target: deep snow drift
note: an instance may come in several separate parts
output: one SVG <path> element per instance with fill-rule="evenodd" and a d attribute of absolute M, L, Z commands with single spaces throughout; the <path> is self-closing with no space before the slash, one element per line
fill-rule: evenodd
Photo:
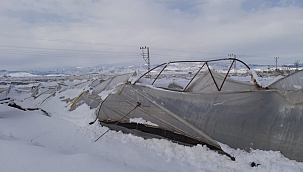
<path fill-rule="evenodd" d="M 85 103 L 73 111 L 69 111 L 71 102 L 61 101 L 67 98 L 76 98 L 87 86 L 88 82 L 76 80 L 74 81 L 64 81 L 64 87 L 53 96 L 49 97 L 49 94 L 42 95 L 34 99 L 28 90 L 24 89 L 24 92 L 20 92 L 25 86 L 20 85 L 10 89 L 9 97 L 13 99 L 15 103 L 25 108 L 34 108 L 38 107 L 49 113 L 51 117 L 46 116 L 41 110 L 29 111 L 24 111 L 10 107 L 3 100 L 0 106 L 0 152 L 1 158 L 0 163 L 1 171 L 21 171 L 25 172 L 44 171 L 69 171 L 73 172 L 82 171 L 129 171 L 133 172 L 140 171 L 233 171 L 303 171 L 303 164 L 286 158 L 278 152 L 269 151 L 253 150 L 249 153 L 241 150 L 235 150 L 223 145 L 225 151 L 235 157 L 237 161 L 232 161 L 227 156 L 221 155 L 209 149 L 205 146 L 198 145 L 193 147 L 183 146 L 167 140 L 151 139 L 145 140 L 142 138 L 120 132 L 110 131 L 95 143 L 94 140 L 104 133 L 108 128 L 100 126 L 97 122 L 92 125 L 88 124 L 95 119 L 94 113 L 95 109 L 90 109 Z M 55 86 L 57 82 L 46 82 L 41 85 L 48 86 Z M 251 168 L 252 161 L 259 165 Z"/>

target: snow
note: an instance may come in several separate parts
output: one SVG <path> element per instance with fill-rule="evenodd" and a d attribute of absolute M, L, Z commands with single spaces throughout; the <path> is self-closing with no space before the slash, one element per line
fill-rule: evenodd
<path fill-rule="evenodd" d="M 254 150 L 250 154 L 240 150 L 236 150 L 226 147 L 236 158 L 235 162 L 224 156 L 210 150 L 206 147 L 200 145 L 192 147 L 184 146 L 165 140 L 153 139 L 147 140 L 128 134 L 124 134 L 120 132 L 110 131 L 96 142 L 92 141 L 108 129 L 105 127 L 101 127 L 96 123 L 90 126 L 88 123 L 80 122 L 81 120 L 87 122 L 93 119 L 85 117 L 90 113 L 89 108 L 84 105 L 77 109 L 79 112 L 69 112 L 51 117 L 47 117 L 38 111 L 20 111 L 4 105 L 0 105 L 1 112 L 0 117 L 0 138 L 1 146 L 0 153 L 2 158 L 0 162 L 1 167 L 1 171 L 19 171 L 28 172 L 43 171 L 47 172 L 56 171 L 70 171 L 74 172 L 81 171 L 155 171 L 298 171 L 303 170 L 303 164 L 286 159 L 278 152 Z M 257 167 L 250 167 L 251 161 L 262 164 Z"/>
<path fill-rule="evenodd" d="M 86 104 L 82 104 L 73 111 L 68 111 L 72 102 L 61 101 L 68 98 L 72 99 L 78 96 L 89 83 L 85 81 L 74 80 L 74 82 L 70 81 L 63 82 L 66 86 L 52 96 L 48 94 L 42 94 L 38 97 L 34 99 L 29 91 L 21 93 L 15 91 L 19 89 L 28 90 L 24 87 L 31 87 L 32 85 L 13 87 L 9 95 L 18 104 L 25 108 L 29 107 L 33 108 L 38 107 L 48 112 L 51 117 L 46 116 L 41 110 L 29 111 L 23 111 L 10 107 L 5 104 L 0 104 L 0 161 L 1 171 L 43 172 L 66 171 L 64 172 L 103 171 L 117 172 L 166 171 L 256 171 L 266 172 L 271 171 L 275 172 L 277 171 L 298 172 L 303 171 L 303 163 L 294 161 L 284 157 L 281 153 L 273 151 L 252 150 L 249 153 L 239 149 L 235 150 L 221 143 L 223 150 L 236 158 L 234 162 L 228 157 L 211 150 L 205 146 L 198 145 L 192 147 L 180 145 L 164 139 L 145 139 L 129 134 L 125 134 L 111 130 L 102 137 L 96 142 L 93 141 L 109 129 L 101 126 L 96 122 L 90 126 L 89 123 L 95 119 L 94 113 L 95 109 L 91 109 Z M 130 119 L 134 122 L 142 123 L 150 125 L 147 120 L 142 119 Z M 43 86 L 52 86 L 57 85 L 52 82 L 44 82 Z M 255 167 L 251 167 L 252 161 L 259 165 Z M 104 92 L 100 95 L 105 96 L 110 92 Z"/>
<path fill-rule="evenodd" d="M 302 86 L 298 85 L 293 85 L 294 88 L 299 90 L 302 89 Z"/>
<path fill-rule="evenodd" d="M 108 90 L 102 91 L 102 92 L 98 94 L 101 98 L 103 100 L 105 100 L 108 96 L 109 94 L 115 91 L 113 88 L 112 90 Z"/>
<path fill-rule="evenodd" d="M 259 85 L 261 86 L 262 84 L 259 80 L 259 78 L 256 72 L 252 69 L 250 71 L 253 77 L 254 81 L 255 82 Z"/>
<path fill-rule="evenodd" d="M 151 126 L 158 126 L 158 125 L 153 123 L 149 121 L 147 121 L 140 117 L 141 118 L 130 118 L 130 123 L 145 124 Z"/>
<path fill-rule="evenodd" d="M 32 77 L 37 76 L 39 75 L 35 75 L 25 72 L 20 72 L 16 73 L 12 73 L 7 75 L 7 76 L 12 77 Z"/>

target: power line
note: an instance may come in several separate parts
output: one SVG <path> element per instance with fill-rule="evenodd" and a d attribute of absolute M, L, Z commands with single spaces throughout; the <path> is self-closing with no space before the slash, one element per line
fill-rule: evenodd
<path fill-rule="evenodd" d="M 74 55 L 72 54 L 41 54 L 27 53 L 11 52 L 5 55 L 1 54 L 0 57 L 8 57 L 12 55 L 19 55 L 29 57 L 33 57 L 31 58 L 38 57 L 44 57 L 51 58 L 60 57 L 64 58 L 64 57 L 81 58 L 97 58 L 104 57 L 102 58 L 114 57 L 118 57 L 115 55 L 96 55 L 90 54 L 86 55 L 78 54 Z M 131 55 L 133 56 L 127 55 L 129 56 L 123 56 L 123 58 L 132 58 L 135 56 Z M 20 58 L 22 58 L 21 56 Z"/>
<path fill-rule="evenodd" d="M 21 35 L 2 34 L 0 34 L 0 37 L 4 37 L 18 39 L 34 40 L 39 41 L 53 42 L 68 43 L 76 44 L 91 45 L 99 45 L 106 46 L 123 47 L 134 48 L 138 46 L 132 45 L 113 44 L 112 44 L 97 42 L 84 42 L 72 40 L 64 39 L 49 39 L 47 38 L 30 36 L 26 35 L 27 36 Z M 200 52 L 188 51 L 177 49 L 165 49 L 161 48 L 153 47 L 154 50 L 166 51 L 171 52 L 177 52 L 193 54 L 199 54 L 218 55 L 223 55 L 223 53 L 205 52 Z"/>
<path fill-rule="evenodd" d="M 87 51 L 83 52 L 65 51 L 53 51 L 49 49 L 48 50 L 32 49 L 16 49 L 18 50 L 12 49 L 4 49 L 0 47 L 0 56 L 4 57 L 5 56 L 13 56 L 11 55 L 18 56 L 29 56 L 33 57 L 37 56 L 44 57 L 42 56 L 49 57 L 66 57 L 85 58 L 92 58 L 99 57 L 97 58 L 104 57 L 114 57 L 121 56 L 121 54 L 123 54 L 123 58 L 130 58 L 136 56 L 138 56 L 139 55 L 135 53 L 119 52 L 110 52 L 106 51 L 92 52 Z"/>
<path fill-rule="evenodd" d="M 14 35 L 0 34 L 0 37 L 6 37 L 11 38 L 32 40 L 41 41 L 57 42 L 66 43 L 80 44 L 95 45 L 100 45 L 107 46 L 124 47 L 131 47 L 133 48 L 138 46 L 126 45 L 111 44 L 96 42 L 84 42 L 72 40 L 62 39 L 50 39 L 39 37 L 24 36 L 20 35 Z"/>
<path fill-rule="evenodd" d="M 32 47 L 24 46 L 16 46 L 4 45 L 0 45 L 0 51 L 3 53 L 11 54 L 30 55 L 57 55 L 63 55 L 61 56 L 68 55 L 87 55 L 92 54 L 96 55 L 100 54 L 107 55 L 115 55 L 123 54 L 123 57 L 128 55 L 129 56 L 137 56 L 137 53 L 127 52 L 106 51 L 90 50 L 69 49 L 55 48 Z M 194 57 L 191 55 L 183 55 L 161 54 L 153 54 L 153 56 L 158 57 L 165 57 L 163 56 L 172 57 L 179 57 L 183 58 Z M 15 50 L 18 49 L 18 51 Z"/>
<path fill-rule="evenodd" d="M 134 48 L 138 46 L 134 45 L 128 45 L 116 44 L 112 44 L 97 42 L 85 42 L 73 40 L 65 39 L 49 39 L 47 38 L 24 35 L 20 35 L 4 34 L 0 34 L 0 37 L 4 37 L 18 39 L 34 40 L 39 41 L 53 42 L 68 43 L 76 44 L 89 45 L 96 45 L 96 46 L 100 45 L 105 46 L 121 47 Z M 153 47 L 153 50 L 156 50 L 170 52 L 174 52 L 187 53 L 190 55 L 196 54 L 197 55 L 202 55 L 200 54 L 209 55 L 219 55 L 224 56 L 225 53 L 209 52 L 193 51 L 189 51 L 177 49 L 169 49 Z M 187 56 L 183 56 L 177 55 L 179 56 L 173 55 L 175 57 L 189 57 Z M 245 55 L 245 54 L 240 56 L 243 58 L 246 56 L 252 56 L 250 55 Z M 74 51 L 83 51 L 81 50 L 71 50 Z M 153 56 L 156 55 L 158 54 L 153 54 Z M 167 55 L 161 55 L 164 56 L 169 56 Z"/>
<path fill-rule="evenodd" d="M 82 42 L 73 40 L 63 39 L 50 39 L 39 37 L 27 36 L 19 35 L 1 34 L 0 33 L 0 37 L 5 37 L 19 39 L 27 39 L 41 41 L 57 42 L 66 43 L 80 44 L 95 45 L 111 46 L 120 47 L 131 47 L 133 48 L 138 46 L 130 45 L 125 45 L 111 44 L 96 42 Z M 222 53 L 203 52 L 198 52 L 188 51 L 177 49 L 170 49 L 156 48 L 155 46 L 154 50 L 167 51 L 180 52 L 194 54 L 206 54 L 221 55 Z"/>
<path fill-rule="evenodd" d="M 39 50 L 51 50 L 66 51 L 81 52 L 95 52 L 100 53 L 104 52 L 117 53 L 123 54 L 126 52 L 115 52 L 105 51 L 89 50 L 85 50 L 73 49 L 69 49 L 53 48 L 48 48 L 36 47 L 32 47 L 18 46 L 14 46 L 0 45 L 0 47 L 12 48 L 23 49 Z"/>
<path fill-rule="evenodd" d="M 177 49 L 170 49 L 156 48 L 153 47 L 154 50 L 167 51 L 179 52 L 193 54 L 205 54 L 220 55 L 218 54 L 222 55 L 224 53 L 220 53 L 208 52 L 200 52 L 188 51 Z"/>
<path fill-rule="evenodd" d="M 105 46 L 121 47 L 134 48 L 138 46 L 132 45 L 112 44 L 97 42 L 85 42 L 73 40 L 63 39 L 50 39 L 41 37 L 37 37 L 25 35 L 0 34 L 0 37 L 4 37 L 18 39 L 32 40 L 41 41 L 57 42 L 64 43 L 80 44 L 87 45 L 96 45 L 96 46 L 100 45 Z M 203 52 L 193 51 L 189 51 L 177 49 L 169 49 L 153 47 L 153 51 L 154 50 L 169 52 L 182 53 L 186 53 L 189 55 L 175 55 L 171 53 L 167 54 L 157 53 L 153 54 L 153 57 L 161 57 L 165 56 L 172 57 L 189 58 L 194 56 L 198 56 L 194 58 L 202 58 L 204 59 L 208 57 L 204 57 L 200 55 L 209 55 L 213 58 L 215 57 L 212 55 L 216 55 L 220 57 L 223 57 L 225 53 Z M 9 48 L 30 49 L 45 50 L 52 51 L 50 50 L 65 51 L 71 51 L 79 53 L 79 52 L 92 53 L 92 52 L 101 53 L 106 54 L 104 53 L 113 54 L 123 54 L 124 57 L 127 54 L 135 56 L 137 55 L 136 53 L 124 52 L 115 52 L 111 51 L 111 52 L 106 51 L 88 50 L 70 49 L 50 48 L 30 47 L 12 46 L 0 45 L 0 46 Z M 263 56 L 255 56 L 245 54 L 241 54 L 241 59 L 244 59 L 248 57 L 248 56 L 252 58 L 255 57 L 265 57 Z"/>

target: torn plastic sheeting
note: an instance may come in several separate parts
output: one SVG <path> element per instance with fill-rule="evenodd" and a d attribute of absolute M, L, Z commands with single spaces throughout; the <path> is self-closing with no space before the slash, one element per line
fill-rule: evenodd
<path fill-rule="evenodd" d="M 216 87 L 215 82 L 216 82 L 219 88 L 223 84 L 221 91 L 246 91 L 257 90 L 256 86 L 254 84 L 247 82 L 238 81 L 227 77 L 224 83 L 223 82 L 225 77 L 226 76 L 214 71 L 211 71 L 214 78 L 214 80 L 212 77 L 209 71 L 206 71 L 205 73 L 198 78 L 192 83 L 189 86 L 185 91 L 188 92 L 195 92 L 199 93 L 208 92 L 218 92 L 218 88 Z"/>
<path fill-rule="evenodd" d="M 101 82 L 93 87 L 92 88 L 92 94 L 98 94 L 102 92 L 103 91 L 107 90 L 111 90 L 115 88 L 118 84 L 122 83 L 126 83 L 133 74 L 134 73 L 130 73 L 126 74 L 115 76 L 103 81 L 99 81 Z"/>
<path fill-rule="evenodd" d="M 120 94 L 112 94 L 107 97 L 106 101 L 104 101 L 99 114 L 96 114 L 99 118 L 100 121 L 117 121 L 121 119 L 121 117 L 132 109 L 134 105 L 131 103 L 137 102 L 141 102 L 142 104 L 141 106 L 128 115 L 129 116 L 121 121 L 125 123 L 129 122 L 129 118 L 142 118 L 155 124 L 159 125 L 159 127 L 167 130 L 183 134 L 183 135 L 198 139 L 203 142 L 218 148 L 220 149 L 220 146 L 212 139 L 201 131 L 171 112 L 167 109 L 154 102 L 153 100 L 147 99 L 144 93 L 139 90 L 136 90 L 133 86 L 134 93 L 128 88 L 122 90 Z"/>
<path fill-rule="evenodd" d="M 118 93 L 110 95 L 106 100 L 103 105 L 99 115 L 99 120 L 110 120 L 115 121 L 119 119 L 132 108 L 132 103 L 137 102 L 141 102 L 142 106 L 128 116 L 131 118 L 142 118 L 158 125 L 162 128 L 172 131 L 177 131 L 185 135 L 205 140 L 214 145 L 210 140 L 215 139 L 234 148 L 240 148 L 245 150 L 256 149 L 279 151 L 288 158 L 303 161 L 303 135 L 301 134 L 303 130 L 303 104 L 291 104 L 277 91 L 268 90 L 258 91 L 217 92 L 205 93 L 177 92 L 139 85 L 133 85 L 125 84 Z M 211 139 L 206 139 L 205 134 Z"/>
<path fill-rule="evenodd" d="M 283 78 L 282 78 L 268 86 L 269 89 L 275 89 L 287 91 L 294 91 L 303 90 L 303 71 L 299 71 L 297 72 L 292 74 Z"/>

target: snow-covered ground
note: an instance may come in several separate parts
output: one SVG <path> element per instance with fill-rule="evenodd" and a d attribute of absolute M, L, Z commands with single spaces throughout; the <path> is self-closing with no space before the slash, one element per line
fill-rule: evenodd
<path fill-rule="evenodd" d="M 224 155 L 219 154 L 209 149 L 205 146 L 198 145 L 193 147 L 183 146 L 164 139 L 146 139 L 129 134 L 123 134 L 122 132 L 110 131 L 96 142 L 93 141 L 109 129 L 101 126 L 97 122 L 92 125 L 88 124 L 95 119 L 94 113 L 95 109 L 91 109 L 85 104 L 81 105 L 73 111 L 69 111 L 71 102 L 61 101 L 67 98 L 76 98 L 87 86 L 88 82 L 80 81 L 75 81 L 65 81 L 64 87 L 53 96 L 49 97 L 49 94 L 42 94 L 36 98 L 31 97 L 31 92 L 21 85 L 11 88 L 9 95 L 16 103 L 24 108 L 29 108 L 38 107 L 48 112 L 51 117 L 47 116 L 40 110 L 30 111 L 24 111 L 7 106 L 6 102 L 0 105 L 0 168 L 2 172 L 14 171 L 29 172 L 42 171 L 46 172 L 63 171 L 68 172 L 99 171 L 118 172 L 125 171 L 137 172 L 146 171 L 240 171 L 285 171 L 289 172 L 293 171 L 298 172 L 303 171 L 303 163 L 288 159 L 278 152 L 271 151 L 253 150 L 249 153 L 242 150 L 236 150 L 222 144 L 223 150 L 235 157 L 235 161 Z M 56 86 L 54 82 L 44 82 L 42 86 Z M 252 162 L 259 165 L 254 167 L 250 166 Z M 133 122 L 143 122 L 137 119 Z M 22 92 L 17 92 L 17 90 L 25 90 Z"/>

